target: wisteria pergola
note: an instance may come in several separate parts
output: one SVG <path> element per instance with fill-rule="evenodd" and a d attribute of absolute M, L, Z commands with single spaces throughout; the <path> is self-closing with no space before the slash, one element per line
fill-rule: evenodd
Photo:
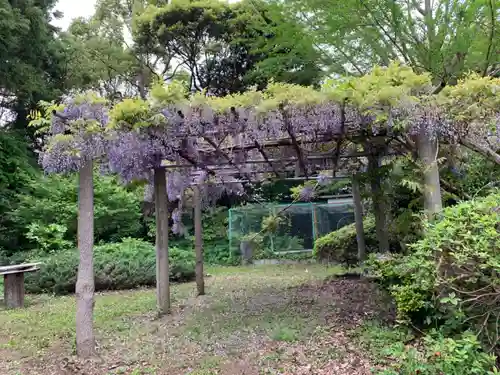
<path fill-rule="evenodd" d="M 288 84 L 270 84 L 265 91 L 253 91 L 221 98 L 209 97 L 202 93 L 189 96 L 176 84 L 154 88 L 149 99 L 126 99 L 111 107 L 103 100 L 91 95 L 67 100 L 62 108 L 52 108 L 51 139 L 41 158 L 45 170 L 49 172 L 79 171 L 79 239 L 80 261 L 77 285 L 77 351 L 84 356 L 91 352 L 92 333 L 79 335 L 78 325 L 91 327 L 93 291 L 92 249 L 93 243 L 93 201 L 92 164 L 96 159 L 127 182 L 146 179 L 153 186 L 156 218 L 157 298 L 159 312 L 165 313 L 170 310 L 168 247 L 169 216 L 173 218 L 174 231 L 181 231 L 180 213 L 191 188 L 195 215 L 196 276 L 199 295 L 204 293 L 203 274 L 203 248 L 201 228 L 201 213 L 203 206 L 214 204 L 224 191 L 243 193 L 245 185 L 275 179 L 297 179 L 316 181 L 312 184 L 305 184 L 300 196 L 305 200 L 312 198 L 315 185 L 336 178 L 355 177 L 360 170 L 377 171 L 383 158 L 392 155 L 414 153 L 423 166 L 425 210 L 436 213 L 441 207 L 439 170 L 437 166 L 438 142 L 460 143 L 490 157 L 499 164 L 500 115 L 495 97 L 490 95 L 499 82 L 482 78 L 473 87 L 475 91 L 457 90 L 452 97 L 437 98 L 428 76 L 415 74 L 411 69 L 394 64 L 386 68 L 376 68 L 372 74 L 318 90 Z M 380 251 L 388 250 L 386 214 L 381 178 L 374 172 L 370 180 L 377 235 Z M 357 177 L 352 180 L 359 254 L 361 260 L 364 255 L 362 211 Z M 467 108 L 481 102 L 481 116 L 470 115 Z M 497 134 L 490 135 L 489 124 L 497 120 Z M 465 109 L 455 112 L 455 108 L 463 103 Z"/>
<path fill-rule="evenodd" d="M 331 101 L 318 102 L 317 98 L 309 98 L 302 102 L 280 101 L 278 105 L 263 112 L 257 105 L 214 109 L 213 102 L 201 104 L 195 100 L 179 105 L 172 105 L 162 109 L 162 121 L 167 121 L 168 126 L 157 125 L 146 127 L 138 138 L 155 145 L 155 153 L 146 169 L 154 171 L 154 190 L 157 224 L 157 242 L 159 267 L 157 275 L 162 275 L 162 264 L 167 263 L 160 254 L 168 254 L 168 213 L 163 210 L 169 206 L 174 224 L 174 232 L 180 229 L 180 214 L 185 198 L 184 192 L 189 188 L 193 190 L 192 201 L 194 211 L 197 288 L 199 294 L 204 294 L 203 271 L 203 253 L 201 215 L 202 207 L 214 204 L 224 191 L 242 194 L 246 185 L 269 180 L 294 180 L 317 181 L 318 185 L 337 178 L 345 179 L 354 176 L 368 164 L 372 170 L 378 168 L 382 157 L 405 152 L 401 144 L 394 140 L 383 127 L 375 130 L 371 116 L 364 116 L 352 106 Z M 364 247 L 361 200 L 357 181 L 353 178 L 356 222 L 360 259 L 364 256 Z M 168 285 L 168 266 L 165 277 L 159 277 L 158 294 L 158 306 L 168 306 L 168 291 L 163 291 L 160 284 Z M 386 224 L 383 220 L 384 207 L 376 206 L 377 227 L 384 232 Z M 306 185 L 301 193 L 301 199 L 310 200 L 314 192 L 314 185 Z M 124 142 L 117 142 L 119 161 L 123 163 Z M 372 186 L 373 192 L 381 194 L 381 184 L 379 179 Z M 110 159 L 115 159 L 113 146 L 109 151 Z M 130 132 L 120 135 L 129 142 Z M 137 159 L 133 158 L 126 165 L 134 165 Z M 122 165 L 116 171 L 130 170 Z M 386 251 L 389 244 L 381 244 Z M 166 190 L 169 203 L 163 195 Z"/>
<path fill-rule="evenodd" d="M 358 245 L 360 258 L 364 257 L 364 247 L 361 197 L 355 176 L 361 170 L 366 170 L 366 163 L 374 159 L 376 164 L 382 157 L 396 155 L 405 151 L 399 146 L 381 134 L 363 138 L 364 151 L 358 151 L 360 145 L 353 143 L 343 131 L 346 127 L 342 123 L 339 127 L 341 132 L 327 132 L 312 136 L 303 132 L 297 134 L 292 127 L 284 128 L 281 137 L 273 139 L 258 139 L 241 132 L 235 135 L 224 133 L 199 134 L 197 138 L 197 158 L 182 148 L 177 149 L 177 162 L 164 161 L 161 165 L 165 171 L 167 182 L 182 175 L 193 191 L 192 202 L 194 209 L 196 268 L 198 294 L 204 294 L 203 269 L 203 250 L 201 212 L 202 207 L 214 203 L 223 191 L 229 191 L 238 194 L 243 192 L 246 186 L 265 181 L 289 180 L 315 181 L 319 186 L 335 179 L 353 179 L 353 193 L 358 234 Z M 300 196 L 304 200 L 313 199 L 314 185 L 305 186 Z M 231 108 L 230 113 L 237 120 L 238 114 L 235 108 Z M 181 111 L 178 116 L 186 117 Z M 346 117 L 342 116 L 342 121 L 346 121 Z M 181 224 L 174 221 L 174 225 Z"/>

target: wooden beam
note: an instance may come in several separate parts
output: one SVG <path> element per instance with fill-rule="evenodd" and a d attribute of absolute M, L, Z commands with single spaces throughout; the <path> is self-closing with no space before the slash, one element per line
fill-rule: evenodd
<path fill-rule="evenodd" d="M 270 160 L 267 155 L 267 154 L 262 146 L 261 147 L 257 140 L 254 140 L 254 143 L 263 158 L 273 170 L 273 171 L 278 178 L 282 177 L 281 176 L 279 172 L 276 169 L 273 163 L 272 164 Z"/>
<path fill-rule="evenodd" d="M 214 149 L 214 150 L 226 160 L 228 164 L 236 168 L 240 174 L 246 174 L 241 171 L 241 170 L 234 162 L 231 157 L 221 150 L 220 148 L 211 138 L 207 137 L 203 137 L 205 141 L 207 141 Z"/>
<path fill-rule="evenodd" d="M 209 164 L 205 166 L 209 168 L 214 171 L 217 170 L 217 167 L 228 165 L 237 164 L 235 165 L 256 164 L 264 164 L 270 162 L 297 162 L 299 158 L 293 157 L 288 158 L 269 158 L 268 161 L 261 159 L 250 159 L 243 162 L 232 162 L 232 164 L 228 162 L 224 162 Z M 330 161 L 332 155 L 311 155 L 307 156 L 304 156 L 305 160 L 314 161 L 314 160 L 323 161 Z M 358 152 L 356 153 L 342 155 L 339 157 L 340 159 L 347 158 L 352 158 L 367 157 L 371 154 L 364 152 Z M 166 169 L 185 168 L 190 168 L 196 165 L 192 164 L 165 164 L 163 165 Z M 390 153 L 386 156 L 399 155 L 399 153 Z"/>
<path fill-rule="evenodd" d="M 232 179 L 230 180 L 218 182 L 214 182 L 212 183 L 218 185 L 222 184 L 241 183 L 255 183 L 255 181 L 248 180 L 242 179 Z M 300 177 L 298 177 L 282 178 L 281 181 L 298 181 L 311 180 L 315 180 L 319 177 L 311 177 L 311 176 L 307 178 L 304 176 Z M 351 178 L 348 176 L 336 176 L 330 179 L 337 180 L 345 180 Z M 193 186 L 197 185 L 197 183 L 192 183 L 191 186 Z"/>

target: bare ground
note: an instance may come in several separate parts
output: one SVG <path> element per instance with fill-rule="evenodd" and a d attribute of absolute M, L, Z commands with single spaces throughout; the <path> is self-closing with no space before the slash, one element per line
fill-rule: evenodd
<path fill-rule="evenodd" d="M 154 306 L 154 291 L 107 293 L 96 298 L 96 330 L 99 358 L 82 363 L 73 356 L 74 303 L 71 297 L 34 299 L 32 306 L 20 312 L 0 312 L 0 325 L 9 327 L 0 332 L 0 374 L 12 375 L 57 374 L 72 374 L 103 375 L 108 374 L 207 375 L 211 374 L 234 375 L 274 374 L 359 375 L 370 374 L 375 362 L 352 340 L 351 332 L 365 321 L 390 319 L 392 315 L 390 304 L 376 286 L 364 280 L 332 277 L 324 278 L 338 271 L 319 266 L 295 267 L 274 266 L 245 269 L 229 269 L 207 278 L 207 296 L 193 297 L 194 284 L 175 285 L 173 292 L 174 308 L 171 315 L 157 319 L 151 311 Z"/>

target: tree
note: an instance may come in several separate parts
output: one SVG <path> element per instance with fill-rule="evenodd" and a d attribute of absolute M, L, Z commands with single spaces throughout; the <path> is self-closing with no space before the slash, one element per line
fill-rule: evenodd
<path fill-rule="evenodd" d="M 200 67 L 200 72 L 203 78 L 199 80 L 206 83 L 203 85 L 216 95 L 222 95 L 237 92 L 241 92 L 253 86 L 263 88 L 271 81 L 292 83 L 302 85 L 317 85 L 323 74 L 323 63 L 311 40 L 304 31 L 303 27 L 285 15 L 282 8 L 259 1 L 240 1 L 232 6 L 233 15 L 229 24 L 229 28 L 218 45 L 218 54 L 214 54 L 205 66 Z"/>
<path fill-rule="evenodd" d="M 147 180 L 154 185 L 157 233 L 157 296 L 159 312 L 166 313 L 170 310 L 168 248 L 168 211 L 173 204 L 178 207 L 172 211 L 173 231 L 182 232 L 181 216 L 188 190 L 195 184 L 207 202 L 216 202 L 218 197 L 227 192 L 243 194 L 247 184 L 268 178 L 282 178 L 284 172 L 296 172 L 299 164 L 301 173 L 307 181 L 301 189 L 295 189 L 294 195 L 305 200 L 314 196 L 316 187 L 321 184 L 337 170 L 340 153 L 349 152 L 343 157 L 380 156 L 368 149 L 383 144 L 392 145 L 396 152 L 405 153 L 398 144 L 398 137 L 424 134 L 429 140 L 457 138 L 461 143 L 471 138 L 490 142 L 491 119 L 498 115 L 497 99 L 492 93 L 492 87 L 498 86 L 498 79 L 470 76 L 451 90 L 433 94 L 430 74 L 417 74 L 410 68 L 394 63 L 385 68 L 376 66 L 369 75 L 342 81 L 328 81 L 319 90 L 285 83 L 270 83 L 265 89 L 218 97 L 198 93 L 188 94 L 182 84 L 175 82 L 168 85 L 156 84 L 147 99 L 126 99 L 114 105 L 108 112 L 103 101 L 93 96 L 77 97 L 65 103 L 63 112 L 53 112 L 52 137 L 41 160 L 45 170 L 51 172 L 80 171 L 79 239 L 80 261 L 77 288 L 77 349 L 80 356 L 87 356 L 93 353 L 92 314 L 93 289 L 92 260 L 92 176 L 88 168 L 94 159 L 106 155 L 111 171 L 119 174 L 124 181 Z M 359 160 L 350 170 L 359 171 L 364 163 Z M 446 106 L 451 104 L 455 107 L 461 104 L 459 111 L 452 113 Z M 279 159 L 287 159 L 293 151 L 295 155 L 291 164 Z M 466 95 L 468 88 L 475 88 L 472 98 Z M 201 244 L 198 240 L 198 260 L 201 260 Z M 478 101 L 476 106 L 469 105 L 470 100 Z M 357 152 L 360 147 L 365 149 L 361 156 Z M 329 168 L 328 176 L 320 169 Z M 500 124 L 495 123 L 498 133 Z M 200 213 L 202 205 L 195 210 Z"/>
<path fill-rule="evenodd" d="M 362 74 L 367 72 L 373 64 L 388 65 L 391 60 L 397 60 L 410 66 L 418 72 L 430 72 L 435 85 L 452 84 L 466 72 L 472 70 L 484 75 L 495 72 L 499 67 L 494 56 L 499 47 L 498 24 L 500 17 L 500 8 L 495 1 L 474 0 L 465 2 L 449 0 L 430 1 L 382 0 L 353 0 L 345 1 L 294 0 L 282 2 L 294 16 L 314 35 L 316 44 L 332 61 L 332 72 L 337 73 Z"/>
<path fill-rule="evenodd" d="M 211 94 L 218 95 L 243 91 L 250 86 L 258 85 L 262 88 L 271 80 L 309 84 L 317 83 L 321 73 L 319 56 L 300 27 L 286 18 L 277 6 L 271 7 L 262 2 L 248 1 L 230 5 L 210 0 L 201 1 L 179 1 L 163 6 L 150 6 L 137 16 L 134 31 L 134 39 L 138 48 L 163 51 L 162 58 L 164 67 L 170 67 L 175 58 L 179 65 L 174 68 L 185 67 L 190 74 L 190 90 L 207 89 Z"/>
<path fill-rule="evenodd" d="M 30 183 L 35 178 L 37 173 L 32 156 L 27 149 L 25 139 L 17 133 L 11 131 L 1 130 L 0 133 L 0 247 L 7 250 L 9 252 L 19 247 L 18 238 L 15 234 L 14 224 L 11 219 L 9 213 L 15 210 L 18 206 L 19 200 L 18 196 L 23 193 L 30 193 Z"/>
<path fill-rule="evenodd" d="M 26 0 L 16 1 L 0 0 L 0 59 L 2 63 L 0 67 L 0 107 L 12 112 L 13 116 L 3 120 L 12 123 L 14 128 L 26 131 L 28 123 L 27 116 L 30 110 L 35 108 L 39 100 L 51 100 L 57 98 L 63 93 L 65 86 L 65 65 L 67 57 L 62 45 L 55 37 L 56 29 L 49 23 L 52 17 L 51 10 L 56 2 L 52 0 L 42 0 L 38 1 Z"/>
<path fill-rule="evenodd" d="M 131 51 L 123 45 L 123 38 L 105 30 L 99 22 L 92 20 L 76 19 L 70 26 L 67 33 L 63 33 L 62 37 L 68 45 L 76 52 L 69 70 L 68 78 L 72 80 L 71 86 L 81 93 L 87 90 L 96 90 L 103 96 L 111 100 L 116 100 L 126 97 L 137 95 L 138 91 L 137 75 L 138 65 Z"/>
<path fill-rule="evenodd" d="M 18 203 L 5 217 L 12 221 L 11 231 L 12 239 L 24 240 L 21 249 L 30 250 L 35 243 L 25 244 L 26 233 L 33 224 L 45 228 L 53 224 L 59 225 L 66 230 L 64 239 L 74 244 L 77 237 L 77 217 L 78 195 L 75 189 L 77 178 L 76 174 L 63 175 L 53 174 L 42 176 L 37 174 L 29 184 L 24 194 L 17 194 Z M 114 176 L 102 176 L 98 171 L 94 170 L 94 208 L 95 212 L 94 219 L 96 226 L 94 233 L 96 242 L 116 242 L 127 237 L 140 237 L 142 228 L 140 221 L 141 211 L 142 189 L 136 189 L 130 192 L 124 189 Z M 12 249 L 12 252 L 20 252 L 19 247 Z"/>

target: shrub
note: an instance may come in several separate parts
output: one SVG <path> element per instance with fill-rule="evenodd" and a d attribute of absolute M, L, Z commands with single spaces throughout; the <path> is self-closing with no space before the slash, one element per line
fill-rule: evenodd
<path fill-rule="evenodd" d="M 141 240 L 127 238 L 120 243 L 112 243 L 94 247 L 94 264 L 95 286 L 96 291 L 103 290 L 115 290 L 136 288 L 142 286 L 152 286 L 156 285 L 155 247 L 149 243 Z M 40 260 L 42 264 L 40 271 L 27 275 L 26 280 L 26 291 L 32 293 L 43 293 L 66 294 L 74 292 L 77 274 L 78 262 L 78 254 L 76 250 L 60 252 Z M 176 282 L 191 280 L 194 276 L 194 270 L 195 260 L 193 251 L 184 251 L 174 247 L 170 249 L 170 280 Z"/>
<path fill-rule="evenodd" d="M 375 277 L 382 286 L 389 290 L 396 303 L 398 319 L 401 321 L 409 321 L 420 326 L 428 324 L 434 321 L 440 314 L 433 301 L 434 290 L 435 286 L 435 265 L 434 260 L 420 254 L 415 253 L 410 256 L 404 256 L 396 254 L 371 254 L 368 259 L 365 265 L 368 273 Z"/>
<path fill-rule="evenodd" d="M 17 209 L 10 213 L 10 218 L 15 225 L 18 236 L 25 237 L 29 230 L 36 226 L 43 229 L 55 224 L 66 228 L 64 239 L 74 242 L 76 237 L 78 204 L 76 175 L 63 176 L 54 174 L 34 179 L 30 186 L 31 193 L 18 195 L 19 203 Z M 114 177 L 106 176 L 95 176 L 94 205 L 95 235 L 96 242 L 114 242 L 126 237 L 139 237 L 142 228 L 141 219 L 141 208 L 142 195 L 140 191 L 127 191 Z M 32 239 L 31 244 L 34 249 L 40 245 Z"/>
<path fill-rule="evenodd" d="M 481 375 L 498 374 L 498 368 L 495 367 L 495 356 L 489 355 L 483 351 L 480 343 L 475 335 L 468 332 L 466 332 L 456 338 L 447 338 L 437 334 L 429 335 L 423 338 L 422 345 L 418 349 L 405 347 L 403 343 L 397 344 L 388 349 L 386 354 L 391 355 L 395 360 L 390 369 L 378 373 L 378 375 L 437 375 L 441 374 L 452 375 L 465 375 L 476 374 Z"/>
<path fill-rule="evenodd" d="M 65 250 L 71 248 L 72 243 L 64 239 L 67 229 L 65 226 L 56 224 L 50 224 L 46 226 L 35 223 L 31 223 L 28 228 L 27 238 L 37 244 L 37 249 L 44 254 L 47 254 L 55 252 L 59 250 Z"/>
<path fill-rule="evenodd" d="M 313 252 L 316 257 L 323 261 L 333 262 L 347 264 L 355 264 L 357 261 L 357 251 L 358 253 L 356 234 L 355 223 L 343 227 L 324 236 L 317 239 L 314 244 Z M 368 253 L 377 246 L 377 242 L 375 232 L 375 226 L 373 218 L 369 218 L 364 220 L 365 241 Z"/>
<path fill-rule="evenodd" d="M 410 320 L 418 324 L 438 324 L 451 331 L 472 329 L 493 346 L 499 343 L 496 325 L 500 308 L 500 220 L 500 191 L 483 198 L 466 202 L 444 209 L 438 221 L 424 223 L 424 238 L 411 245 L 412 253 L 406 256 L 386 259 L 370 259 L 371 271 L 376 274 L 389 289 L 395 300 L 400 318 Z"/>

